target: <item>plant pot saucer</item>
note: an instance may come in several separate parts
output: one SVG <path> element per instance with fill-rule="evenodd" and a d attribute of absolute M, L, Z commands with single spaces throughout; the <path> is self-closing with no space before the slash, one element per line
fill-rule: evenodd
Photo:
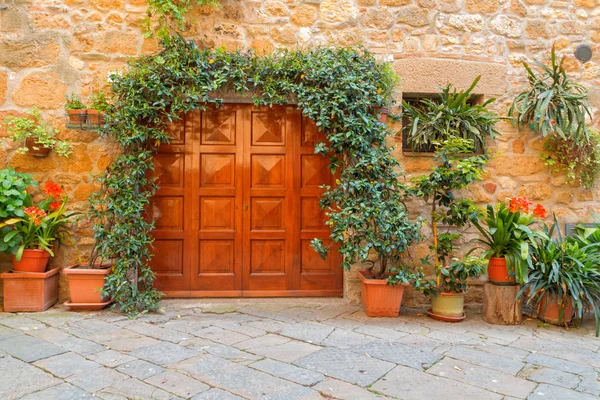
<path fill-rule="evenodd" d="M 104 308 L 109 305 L 112 301 L 108 301 L 99 303 L 72 303 L 69 301 L 67 301 L 63 304 L 73 310 L 87 310 L 91 311 L 100 310 Z"/>
<path fill-rule="evenodd" d="M 433 313 L 431 309 L 427 309 L 427 315 L 431 318 L 441 321 L 446 322 L 459 322 L 465 319 L 466 318 L 466 314 L 464 312 L 462 316 L 458 317 L 446 316 L 435 314 Z"/>

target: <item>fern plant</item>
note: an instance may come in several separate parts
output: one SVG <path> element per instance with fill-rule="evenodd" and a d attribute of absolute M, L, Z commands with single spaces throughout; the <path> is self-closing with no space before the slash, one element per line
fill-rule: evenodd
<path fill-rule="evenodd" d="M 513 122 L 518 126 L 529 125 L 531 129 L 545 137 L 551 134 L 556 134 L 564 139 L 588 140 L 589 132 L 585 122 L 586 116 L 592 117 L 586 88 L 582 85 L 572 81 L 567 75 L 563 67 L 564 57 L 559 63 L 553 46 L 551 53 L 551 61 L 549 67 L 538 61 L 532 63 L 542 72 L 537 75 L 527 62 L 522 62 L 528 74 L 529 88 L 516 96 L 508 112 L 509 116 L 513 118 Z"/>
<path fill-rule="evenodd" d="M 467 90 L 457 91 L 450 82 L 444 87 L 440 87 L 441 91 L 439 99 L 423 98 L 413 105 L 403 100 L 403 110 L 410 125 L 410 130 L 408 134 L 408 145 L 415 151 L 423 148 L 429 147 L 436 142 L 442 143 L 452 137 L 456 137 L 473 141 L 477 149 L 485 150 L 487 140 L 494 138 L 498 133 L 495 126 L 499 118 L 496 114 L 488 110 L 487 106 L 496 99 L 490 99 L 482 104 L 469 104 L 470 95 L 482 76 L 478 76 Z"/>

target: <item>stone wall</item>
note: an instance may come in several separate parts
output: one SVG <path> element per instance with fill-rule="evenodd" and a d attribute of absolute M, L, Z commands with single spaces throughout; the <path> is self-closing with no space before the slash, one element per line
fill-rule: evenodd
<path fill-rule="evenodd" d="M 565 64 L 569 72 L 589 88 L 593 106 L 600 106 L 600 0 L 278 0 L 258 1 L 224 0 L 222 8 L 199 7 L 192 12 L 190 36 L 209 46 L 223 46 L 228 49 L 254 49 L 263 53 L 279 47 L 307 47 L 319 45 L 364 45 L 385 60 L 391 61 L 403 79 L 402 92 L 430 93 L 449 81 L 466 88 L 476 75 L 484 75 L 475 93 L 499 98 L 494 107 L 501 113 L 505 112 L 513 96 L 526 80 L 519 61 L 534 58 L 546 59 L 554 41 L 558 51 L 567 57 Z M 85 96 L 102 85 L 108 73 L 122 69 L 127 58 L 157 49 L 155 40 L 144 37 L 138 25 L 145 15 L 145 0 L 4 0 L 9 9 L 0 11 L 0 119 L 7 115 L 19 115 L 33 106 L 39 107 L 61 130 L 60 136 L 73 142 L 75 151 L 70 159 L 61 159 L 53 153 L 49 158 L 37 160 L 14 152 L 15 144 L 5 140 L 0 149 L 0 163 L 33 174 L 41 182 L 51 179 L 65 186 L 76 209 L 85 210 L 87 197 L 94 189 L 88 176 L 101 172 L 109 162 L 112 145 L 92 132 L 65 130 L 62 107 L 66 93 L 75 92 Z M 525 195 L 543 204 L 563 221 L 590 220 L 590 211 L 600 212 L 600 191 L 566 186 L 564 176 L 550 174 L 538 156 L 543 144 L 528 131 L 519 132 L 504 121 L 498 125 L 502 135 L 492 147 L 496 154 L 483 182 L 472 187 L 468 194 L 482 204 L 515 195 Z M 59 252 L 56 264 L 67 265 L 76 262 L 79 256 L 85 258 L 91 247 L 90 228 L 82 221 L 74 232 L 78 248 Z M 397 139 L 397 154 L 408 174 L 425 173 L 432 163 L 431 157 L 403 155 Z M 595 57 L 585 65 L 573 58 L 574 47 L 583 43 L 592 45 Z M 347 298 L 355 301 L 357 294 L 355 276 L 346 275 Z M 427 253 L 427 243 L 416 248 L 416 257 Z M 2 257 L 0 269 L 8 269 L 8 257 Z M 415 203 L 411 208 L 417 214 L 423 208 Z M 408 294 L 408 302 L 419 301 Z M 473 290 L 474 302 L 480 294 Z M 0 138 L 6 135 L 0 127 Z"/>

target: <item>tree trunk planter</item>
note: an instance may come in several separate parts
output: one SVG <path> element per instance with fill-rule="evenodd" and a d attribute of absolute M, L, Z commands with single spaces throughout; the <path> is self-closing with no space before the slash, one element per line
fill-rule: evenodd
<path fill-rule="evenodd" d="M 465 318 L 464 307 L 464 301 L 465 293 L 449 293 L 441 292 L 431 298 L 432 309 L 427 312 L 428 316 L 437 320 L 448 322 L 457 322 L 461 321 Z"/>
<path fill-rule="evenodd" d="M 550 295 L 544 295 L 539 303 L 538 310 L 538 318 L 543 321 L 555 325 L 567 325 L 571 322 L 573 314 L 573 306 L 571 297 L 568 299 L 564 307 L 562 318 L 560 318 L 560 307 L 558 301 L 558 296 Z"/>
<path fill-rule="evenodd" d="M 26 146 L 28 149 L 30 154 L 35 157 L 40 157 L 40 158 L 48 156 L 52 149 L 52 148 L 41 145 L 35 141 L 35 138 L 30 137 L 26 139 Z"/>
<path fill-rule="evenodd" d="M 17 261 L 15 255 L 12 256 L 13 268 L 14 272 L 25 272 L 42 273 L 45 271 L 48 261 L 50 257 L 50 253 L 46 250 L 34 249 L 25 249 L 22 255 L 21 260 Z"/>
<path fill-rule="evenodd" d="M 89 310 L 98 310 L 103 308 L 110 304 L 110 299 L 102 298 L 101 292 L 105 282 L 105 278 L 112 270 L 111 266 L 103 266 L 93 269 L 86 266 L 77 265 L 75 266 L 63 269 L 63 272 L 67 277 L 69 286 L 70 300 L 64 304 L 72 309 Z"/>
<path fill-rule="evenodd" d="M 40 312 L 46 310 L 58 301 L 58 284 L 60 267 L 57 267 L 47 272 L 37 273 L 21 273 L 12 271 L 0 274 L 0 278 L 3 279 L 4 295 L 4 311 L 9 312 Z"/>
<path fill-rule="evenodd" d="M 520 285 L 505 286 L 507 285 L 497 285 L 490 282 L 485 282 L 483 290 L 483 311 L 482 316 L 485 321 L 491 324 L 500 325 L 518 325 L 522 323 L 523 303 L 521 300 L 515 300 L 520 289 Z"/>
<path fill-rule="evenodd" d="M 500 285 L 515 285 L 516 283 L 514 275 L 510 276 L 507 269 L 506 262 L 506 258 L 490 258 L 488 266 L 488 273 L 489 281 L 495 284 Z"/>
<path fill-rule="evenodd" d="M 406 285 L 389 285 L 385 279 L 374 279 L 372 274 L 367 271 L 357 271 L 361 282 L 361 298 L 364 310 L 367 315 L 371 317 L 396 317 L 399 315 L 404 289 Z"/>

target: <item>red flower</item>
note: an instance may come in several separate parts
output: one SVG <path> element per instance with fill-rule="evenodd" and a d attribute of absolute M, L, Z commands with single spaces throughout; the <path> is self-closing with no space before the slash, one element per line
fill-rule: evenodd
<path fill-rule="evenodd" d="M 57 184 L 53 182 L 49 181 L 44 185 L 43 192 L 49 196 L 55 199 L 59 199 L 62 196 L 63 192 L 62 188 Z"/>
<path fill-rule="evenodd" d="M 25 213 L 25 215 L 26 213 L 36 226 L 40 225 L 42 217 L 46 217 L 47 215 L 45 211 L 38 208 L 34 206 L 23 209 Z"/>
<path fill-rule="evenodd" d="M 544 219 L 547 217 L 547 211 L 541 204 L 537 204 L 533 210 L 533 214 L 537 217 Z"/>
<path fill-rule="evenodd" d="M 50 204 L 50 209 L 51 211 L 55 211 L 60 208 L 61 204 L 57 202 L 54 202 Z"/>
<path fill-rule="evenodd" d="M 550 122 L 551 124 L 555 124 L 555 120 L 553 119 L 551 119 Z"/>
<path fill-rule="evenodd" d="M 509 207 L 509 211 L 513 213 L 520 211 L 524 212 L 525 213 L 529 213 L 529 207 L 531 206 L 532 202 L 525 197 L 515 197 L 510 200 Z"/>

